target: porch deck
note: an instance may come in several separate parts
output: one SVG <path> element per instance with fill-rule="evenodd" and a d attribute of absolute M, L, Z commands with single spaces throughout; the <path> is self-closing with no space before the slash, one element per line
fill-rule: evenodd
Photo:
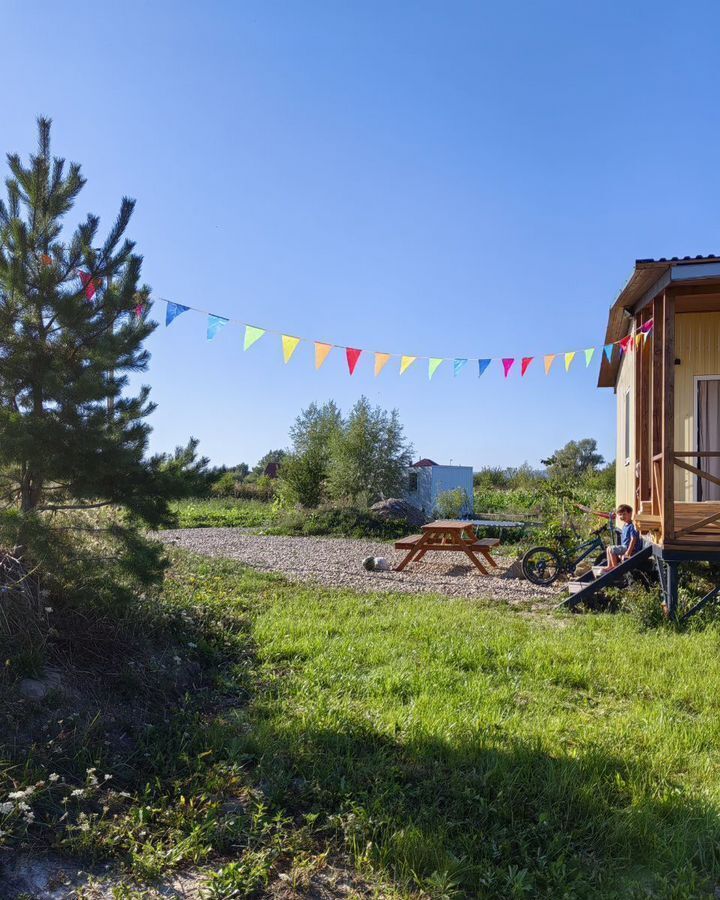
<path fill-rule="evenodd" d="M 651 503 L 642 503 L 635 520 L 642 534 L 649 534 L 653 542 L 664 548 L 671 549 L 698 550 L 720 550 L 720 502 L 711 501 L 701 502 L 686 502 L 674 501 L 673 532 L 663 536 L 662 529 L 662 516 L 658 513 L 652 513 Z"/>

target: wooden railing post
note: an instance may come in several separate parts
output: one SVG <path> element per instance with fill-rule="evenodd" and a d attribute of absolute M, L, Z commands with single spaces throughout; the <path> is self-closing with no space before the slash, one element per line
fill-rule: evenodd
<path fill-rule="evenodd" d="M 661 512 L 663 533 L 662 537 L 663 543 L 670 541 L 674 535 L 674 401 L 675 333 L 675 295 L 667 290 L 663 293 L 662 310 L 663 333 L 662 338 L 662 420 L 661 425 L 662 441 L 662 485 Z"/>
<path fill-rule="evenodd" d="M 654 334 L 652 342 L 651 375 L 651 404 L 652 412 L 651 441 L 651 455 L 654 461 L 662 452 L 662 351 L 663 343 L 663 320 L 662 297 L 657 297 L 653 303 Z M 653 484 L 651 512 L 654 516 L 661 516 L 661 495 L 662 471 L 657 471 L 657 467 L 653 463 Z"/>

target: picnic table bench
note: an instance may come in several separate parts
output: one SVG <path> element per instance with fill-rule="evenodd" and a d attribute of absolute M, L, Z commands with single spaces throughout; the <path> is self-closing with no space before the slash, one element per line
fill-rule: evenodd
<path fill-rule="evenodd" d="M 466 555 L 483 575 L 490 574 L 478 557 L 479 553 L 490 567 L 498 567 L 489 550 L 500 543 L 499 538 L 477 538 L 476 527 L 472 522 L 457 520 L 437 520 L 422 526 L 422 534 L 411 535 L 396 542 L 394 548 L 409 551 L 395 570 L 400 572 L 411 562 L 417 562 L 428 552 L 459 552 Z"/>

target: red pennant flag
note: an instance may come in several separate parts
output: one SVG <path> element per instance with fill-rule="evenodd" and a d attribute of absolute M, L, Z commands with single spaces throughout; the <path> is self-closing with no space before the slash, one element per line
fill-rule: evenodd
<path fill-rule="evenodd" d="M 535 357 L 523 357 L 521 365 L 521 376 L 525 376 L 526 372 L 534 358 Z"/>
<path fill-rule="evenodd" d="M 346 352 L 347 362 L 350 375 L 353 375 L 356 366 L 363 350 L 347 347 Z"/>
<path fill-rule="evenodd" d="M 91 275 L 81 270 L 77 270 L 77 273 L 82 283 L 87 299 L 91 301 L 95 299 L 96 289 L 95 284 Z"/>
<path fill-rule="evenodd" d="M 507 378 L 515 362 L 515 358 L 503 358 L 502 361 L 503 368 L 504 370 L 505 378 Z"/>
<path fill-rule="evenodd" d="M 632 339 L 632 335 L 628 335 L 620 341 L 619 340 L 619 345 L 621 349 L 624 353 L 628 352 Z"/>

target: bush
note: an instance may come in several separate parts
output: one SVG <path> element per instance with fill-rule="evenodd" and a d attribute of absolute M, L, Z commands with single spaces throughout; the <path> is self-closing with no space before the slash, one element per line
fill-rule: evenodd
<path fill-rule="evenodd" d="M 405 520 L 389 522 L 379 518 L 369 511 L 352 507 L 344 507 L 332 506 L 310 511 L 287 511 L 281 514 L 276 524 L 267 531 L 273 534 L 318 536 L 329 535 L 358 538 L 375 538 L 383 540 L 397 539 L 408 534 L 410 527 Z"/>
<path fill-rule="evenodd" d="M 470 501 L 465 490 L 461 488 L 457 488 L 443 492 L 437 497 L 435 509 L 440 518 L 455 519 L 459 518 L 471 505 Z"/>

